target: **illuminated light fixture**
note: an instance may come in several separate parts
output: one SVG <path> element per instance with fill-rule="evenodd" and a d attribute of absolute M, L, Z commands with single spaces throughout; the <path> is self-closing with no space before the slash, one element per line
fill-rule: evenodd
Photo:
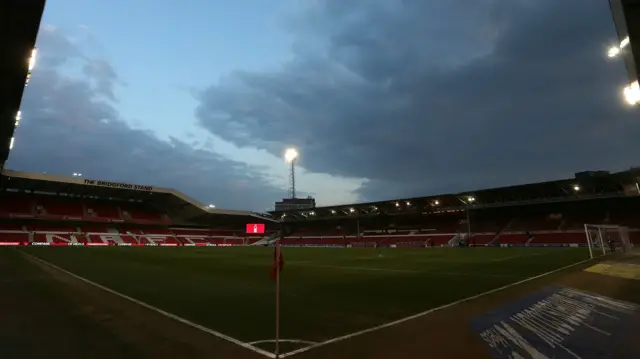
<path fill-rule="evenodd" d="M 579 189 L 581 189 L 579 185 L 574 185 L 573 188 L 573 190 L 577 192 L 581 190 Z"/>
<path fill-rule="evenodd" d="M 34 48 L 31 53 L 31 55 L 28 64 L 28 70 L 31 71 L 34 69 L 37 61 L 37 48 Z"/>
<path fill-rule="evenodd" d="M 400 205 L 397 201 L 395 204 L 396 207 L 399 207 Z"/>
<path fill-rule="evenodd" d="M 356 212 L 355 211 L 355 209 L 353 208 L 351 208 L 349 209 L 350 213 Z"/>
<path fill-rule="evenodd" d="M 208 207 L 210 208 L 214 208 L 217 207 L 213 204 L 209 204 Z"/>
<path fill-rule="evenodd" d="M 634 82 L 627 86 L 623 89 L 623 94 L 626 102 L 630 105 L 635 105 L 640 102 L 640 86 L 638 82 L 639 81 L 634 81 Z"/>
<path fill-rule="evenodd" d="M 10 141 L 9 147 L 10 151 L 13 147 L 15 142 L 15 138 L 13 136 Z"/>
<path fill-rule="evenodd" d="M 296 149 L 292 148 L 289 148 L 285 151 L 284 158 L 287 163 L 290 163 L 294 161 L 298 157 L 298 153 Z"/>
<path fill-rule="evenodd" d="M 332 209 L 331 212 L 333 214 L 337 213 L 336 212 L 336 211 Z"/>
<path fill-rule="evenodd" d="M 79 173 L 74 172 L 72 175 L 74 177 L 81 177 L 82 175 L 83 174 Z"/>
<path fill-rule="evenodd" d="M 621 51 L 620 47 L 614 46 L 608 49 L 607 56 L 610 58 L 616 57 Z"/>
<path fill-rule="evenodd" d="M 289 180 L 289 192 L 290 198 L 295 199 L 296 197 L 296 192 L 295 171 L 295 167 L 296 161 L 299 155 L 298 151 L 294 148 L 289 148 L 285 150 L 284 157 L 285 161 L 290 165 Z"/>
<path fill-rule="evenodd" d="M 21 111 L 17 111 L 17 113 L 15 119 L 15 126 L 18 126 L 21 119 Z"/>
<path fill-rule="evenodd" d="M 434 200 L 436 201 L 433 201 L 434 206 L 435 205 L 439 205 L 439 201 L 438 200 Z"/>
<path fill-rule="evenodd" d="M 621 53 L 623 49 L 629 45 L 630 41 L 628 36 L 627 36 L 620 42 L 619 46 L 613 46 L 608 50 L 607 55 L 610 59 L 617 56 Z"/>
<path fill-rule="evenodd" d="M 620 43 L 620 49 L 622 49 L 629 45 L 630 41 L 629 36 L 625 37 Z"/>
<path fill-rule="evenodd" d="M 470 196 L 466 199 L 470 202 L 474 202 L 475 200 L 476 199 L 472 196 Z"/>
<path fill-rule="evenodd" d="M 315 213 L 316 212 L 312 211 L 311 210 L 310 215 L 314 216 L 312 215 L 315 215 Z"/>
<path fill-rule="evenodd" d="M 406 203 L 409 207 L 411 205 L 410 201 L 406 201 Z"/>

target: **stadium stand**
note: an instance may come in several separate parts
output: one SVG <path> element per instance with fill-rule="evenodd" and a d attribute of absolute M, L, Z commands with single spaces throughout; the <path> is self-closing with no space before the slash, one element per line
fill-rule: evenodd
<path fill-rule="evenodd" d="M 599 178 L 589 188 L 590 180 L 555 181 L 553 186 L 548 183 L 479 191 L 470 193 L 396 201 L 381 203 L 314 209 L 313 214 L 297 211 L 274 213 L 272 217 L 251 212 L 214 209 L 171 189 L 157 187 L 25 173 L 4 170 L 0 179 L 0 243 L 4 245 L 175 246 L 229 246 L 272 243 L 267 240 L 276 238 L 281 225 L 274 218 L 282 218 L 283 246 L 367 247 L 381 246 L 390 247 L 493 246 L 578 246 L 587 244 L 583 224 L 615 224 L 629 227 L 631 239 L 636 242 L 640 237 L 638 230 L 639 193 L 628 188 L 625 181 L 636 178 L 634 171 Z M 245 234 L 246 223 L 264 223 L 267 230 L 260 234 Z M 581 191 L 558 191 L 564 195 L 550 196 L 548 192 L 554 185 L 575 188 L 580 185 Z M 530 193 L 546 195 L 543 201 L 536 197 L 527 198 Z M 497 198 L 517 198 L 517 202 L 496 200 Z M 473 197 L 473 203 L 464 200 Z"/>
<path fill-rule="evenodd" d="M 403 247 L 454 246 L 461 244 L 472 246 L 572 246 L 586 245 L 585 224 L 611 224 L 629 227 L 632 242 L 638 243 L 640 191 L 637 184 L 640 172 L 636 169 L 612 174 L 602 171 L 577 173 L 574 178 L 547 182 L 428 197 L 399 199 L 391 201 L 316 208 L 312 210 L 295 210 L 272 213 L 276 217 L 280 217 L 288 228 L 285 245 L 317 245 L 321 243 L 338 246 L 366 247 L 376 245 Z"/>
<path fill-rule="evenodd" d="M 165 188 L 75 178 L 69 178 L 4 170 L 0 180 L 0 244 L 9 245 L 64 245 L 187 246 L 215 246 L 241 245 L 254 242 L 262 236 L 268 235 L 278 228 L 275 220 L 266 216 L 246 211 L 219 210 L 200 203 L 179 192 Z M 249 235 L 243 232 L 247 223 L 262 223 L 267 229 L 266 233 L 259 235 Z"/>

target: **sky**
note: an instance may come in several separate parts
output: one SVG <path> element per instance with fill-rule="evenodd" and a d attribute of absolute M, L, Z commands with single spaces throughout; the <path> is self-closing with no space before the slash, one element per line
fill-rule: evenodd
<path fill-rule="evenodd" d="M 10 169 L 71 176 L 76 171 L 90 178 L 175 188 L 203 202 L 230 209 L 268 210 L 288 192 L 288 168 L 282 157 L 286 148 L 293 146 L 300 152 L 296 175 L 298 196 L 314 195 L 320 206 L 430 195 L 565 178 L 584 170 L 622 170 L 639 165 L 640 110 L 625 106 L 621 90 L 628 80 L 621 60 L 607 58 L 606 50 L 617 41 L 607 1 L 558 0 L 187 0 L 180 2 L 145 0 L 48 0 L 37 42 L 38 62 L 22 102 L 22 119 L 8 163 Z"/>

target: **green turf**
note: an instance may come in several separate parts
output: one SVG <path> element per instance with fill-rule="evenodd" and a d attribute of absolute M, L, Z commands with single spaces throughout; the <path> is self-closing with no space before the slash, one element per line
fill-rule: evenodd
<path fill-rule="evenodd" d="M 384 249 L 382 257 L 370 249 L 301 248 L 283 248 L 286 263 L 281 279 L 281 337 L 314 341 L 320 341 L 382 324 L 561 267 L 587 258 L 587 251 L 582 249 L 529 248 L 401 249 Z M 260 247 L 200 248 L 186 247 L 98 247 L 30 247 L 22 250 L 113 289 L 210 328 L 244 341 L 272 339 L 274 335 L 274 307 L 275 285 L 269 276 L 273 249 Z"/>

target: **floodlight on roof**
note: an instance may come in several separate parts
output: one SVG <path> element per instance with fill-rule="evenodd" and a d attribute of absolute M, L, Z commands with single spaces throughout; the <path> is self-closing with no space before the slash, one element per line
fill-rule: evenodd
<path fill-rule="evenodd" d="M 579 189 L 581 189 L 579 185 L 574 185 L 573 188 L 573 190 L 577 192 L 581 190 Z"/>
<path fill-rule="evenodd" d="M 629 45 L 630 41 L 628 36 L 627 36 L 620 42 L 619 46 L 614 46 L 610 47 L 607 53 L 608 57 L 612 58 L 617 56 L 621 53 L 623 49 Z"/>
<path fill-rule="evenodd" d="M 640 101 L 640 86 L 638 82 L 639 81 L 634 81 L 623 89 L 623 94 L 626 102 L 631 105 L 635 105 L 639 103 Z"/>
<path fill-rule="evenodd" d="M 620 41 L 620 48 L 623 49 L 629 45 L 629 36 L 626 37 Z"/>
<path fill-rule="evenodd" d="M 620 46 L 621 49 L 624 48 L 629 45 L 630 41 L 629 36 L 626 36 L 622 41 L 621 39 Z"/>
<path fill-rule="evenodd" d="M 31 71 L 35 68 L 37 55 L 37 50 L 38 49 L 34 48 L 31 53 L 31 55 L 28 64 L 28 70 Z"/>
<path fill-rule="evenodd" d="M 609 49 L 607 53 L 607 56 L 610 58 L 616 57 L 621 51 L 621 49 L 617 46 L 613 46 L 610 48 Z"/>

